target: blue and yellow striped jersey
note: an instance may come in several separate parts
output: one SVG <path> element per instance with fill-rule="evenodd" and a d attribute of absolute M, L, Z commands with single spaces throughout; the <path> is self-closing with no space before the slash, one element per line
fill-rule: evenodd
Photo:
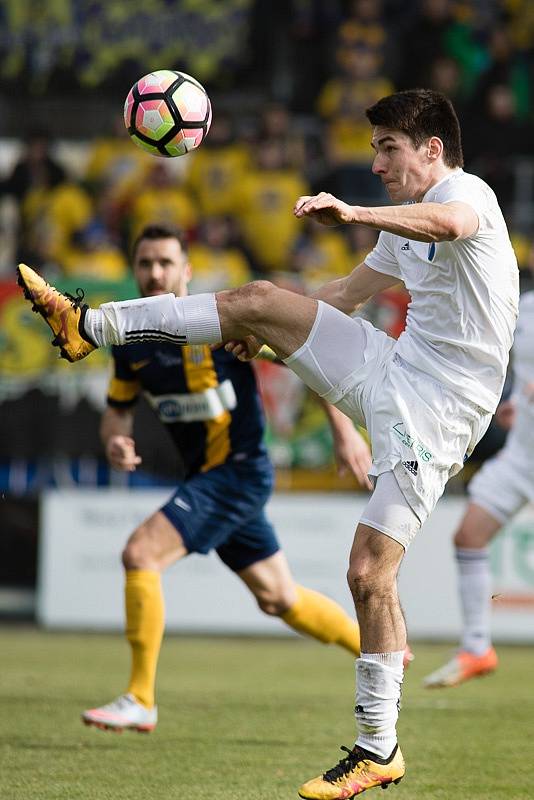
<path fill-rule="evenodd" d="M 113 346 L 114 374 L 108 390 L 108 405 L 119 408 L 131 407 L 142 393 L 170 433 L 184 463 L 185 478 L 199 472 L 205 472 L 230 460 L 239 461 L 267 452 L 263 443 L 264 417 L 253 369 L 250 364 L 241 362 L 222 348 L 213 351 L 206 345 L 177 346 L 172 344 L 151 342 L 118 346 Z"/>

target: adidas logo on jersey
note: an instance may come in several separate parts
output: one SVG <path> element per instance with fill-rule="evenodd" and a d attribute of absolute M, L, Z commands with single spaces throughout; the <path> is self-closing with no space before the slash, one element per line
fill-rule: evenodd
<path fill-rule="evenodd" d="M 414 475 L 417 475 L 418 471 L 418 462 L 416 461 L 403 461 L 402 464 L 405 468 L 408 471 Z"/>
<path fill-rule="evenodd" d="M 409 241 L 407 241 L 401 246 L 401 250 L 403 251 L 407 251 L 411 249 L 410 248 Z"/>

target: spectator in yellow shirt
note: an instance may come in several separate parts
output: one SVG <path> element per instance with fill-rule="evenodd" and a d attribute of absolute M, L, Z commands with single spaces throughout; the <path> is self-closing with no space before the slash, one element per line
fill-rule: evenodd
<path fill-rule="evenodd" d="M 349 5 L 348 14 L 339 27 L 337 33 L 337 40 L 342 51 L 365 48 L 375 51 L 378 57 L 383 60 L 394 47 L 385 24 L 385 17 L 382 0 L 352 0 Z"/>
<path fill-rule="evenodd" d="M 197 208 L 189 192 L 179 185 L 176 176 L 172 176 L 166 164 L 155 159 L 145 183 L 138 191 L 129 210 L 129 241 L 134 242 L 141 230 L 150 224 L 177 227 L 185 231 L 191 231 L 197 225 L 198 219 Z"/>
<path fill-rule="evenodd" d="M 30 251 L 38 254 L 47 263 L 57 266 L 62 269 L 66 253 L 70 245 L 71 238 L 75 231 L 86 226 L 93 214 L 93 202 L 88 193 L 79 185 L 71 181 L 65 181 L 50 189 L 44 186 L 33 188 L 26 195 L 21 207 L 22 228 L 24 232 L 24 247 Z"/>
<path fill-rule="evenodd" d="M 194 196 L 202 215 L 208 216 L 232 214 L 236 210 L 237 192 L 240 183 L 250 165 L 250 156 L 247 146 L 233 141 L 233 132 L 230 118 L 222 112 L 214 116 L 212 125 L 208 135 L 200 148 L 189 156 L 190 166 L 187 173 L 186 184 Z"/>
<path fill-rule="evenodd" d="M 103 280 L 114 281 L 122 280 L 128 276 L 128 264 L 121 250 L 113 240 L 104 223 L 97 218 L 93 218 L 88 225 L 73 234 L 70 244 L 65 251 L 62 265 L 65 275 Z"/>
<path fill-rule="evenodd" d="M 306 221 L 302 234 L 296 242 L 292 256 L 292 268 L 300 278 L 304 292 L 310 293 L 327 282 L 343 276 L 349 273 L 354 265 L 351 261 L 349 250 L 345 236 L 338 230 L 326 227 L 310 219 Z"/>
<path fill-rule="evenodd" d="M 65 171 L 61 164 L 54 158 L 51 147 L 50 137 L 45 130 L 33 129 L 26 138 L 24 148 L 21 154 L 7 178 L 0 182 L 0 193 L 13 196 L 20 203 L 32 189 L 40 188 L 51 189 L 61 183 L 66 179 Z"/>
<path fill-rule="evenodd" d="M 394 92 L 390 81 L 379 73 L 380 61 L 376 51 L 369 48 L 349 48 L 338 55 L 342 66 L 342 74 L 326 83 L 321 92 L 318 101 L 318 111 L 327 122 L 326 151 L 327 159 L 331 167 L 332 192 L 347 202 L 354 203 L 376 200 L 384 196 L 380 181 L 369 170 L 374 155 L 370 144 L 369 127 L 364 111 L 380 98 Z"/>
<path fill-rule="evenodd" d="M 189 288 L 192 293 L 198 293 L 213 290 L 217 291 L 238 286 L 248 282 L 253 279 L 249 263 L 243 252 L 235 245 L 232 225 L 229 219 L 221 216 L 207 217 L 202 223 L 199 230 L 199 239 L 189 246 L 190 259 L 195 266 Z"/>
<path fill-rule="evenodd" d="M 306 166 L 306 144 L 305 139 L 291 115 L 287 107 L 281 102 L 272 101 L 263 108 L 260 123 L 260 138 L 274 140 L 280 144 L 284 152 L 284 158 L 288 166 L 302 172 Z"/>
<path fill-rule="evenodd" d="M 246 249 L 252 260 L 255 271 L 262 273 L 288 269 L 291 248 L 300 232 L 301 225 L 292 212 L 295 197 L 308 194 L 310 190 L 306 181 L 294 170 L 290 169 L 285 165 L 283 149 L 280 143 L 274 140 L 264 140 L 259 142 L 255 150 L 256 158 L 255 168 L 241 179 L 238 196 L 237 216 Z"/>
<path fill-rule="evenodd" d="M 150 167 L 152 157 L 133 145 L 126 131 L 122 117 L 117 117 L 114 122 L 112 131 L 109 135 L 98 138 L 91 144 L 86 165 L 84 179 L 89 188 L 96 194 L 104 190 L 115 198 L 121 197 L 128 188 L 139 182 Z"/>

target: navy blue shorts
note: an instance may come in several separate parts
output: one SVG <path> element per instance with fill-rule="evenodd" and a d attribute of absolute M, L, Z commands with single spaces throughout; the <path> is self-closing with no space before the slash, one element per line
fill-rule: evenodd
<path fill-rule="evenodd" d="M 205 473 L 199 473 L 179 485 L 174 495 L 161 510 L 180 534 L 188 551 L 205 554 L 214 548 L 224 563 L 234 571 L 239 571 L 276 553 L 280 547 L 273 528 L 265 514 L 264 507 L 271 494 L 273 486 L 273 468 L 267 456 L 261 456 L 238 462 L 228 462 Z"/>

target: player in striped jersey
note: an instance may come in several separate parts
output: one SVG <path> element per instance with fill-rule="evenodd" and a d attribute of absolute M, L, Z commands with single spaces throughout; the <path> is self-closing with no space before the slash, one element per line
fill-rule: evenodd
<path fill-rule="evenodd" d="M 131 676 L 125 693 L 106 705 L 82 712 L 83 722 L 103 729 L 152 731 L 158 721 L 154 695 L 157 665 L 164 626 L 164 610 L 160 575 L 165 568 L 192 552 L 207 553 L 214 548 L 222 561 L 244 581 L 264 613 L 277 616 L 294 629 L 325 642 L 334 642 L 358 656 L 359 652 L 359 626 L 331 599 L 295 583 L 264 508 L 272 489 L 272 469 L 263 440 L 264 420 L 253 368 L 225 350 L 202 345 L 178 346 L 171 340 L 128 344 L 113 347 L 114 370 L 101 430 L 108 460 L 116 469 L 130 471 L 140 464 L 133 437 L 134 406 L 142 392 L 171 436 L 183 462 L 183 477 L 170 500 L 141 524 L 132 534 L 122 555 L 125 572 L 126 633 L 131 649 Z M 153 296 L 171 291 L 185 297 L 191 272 L 183 239 L 175 229 L 153 226 L 143 230 L 134 248 L 133 269 L 142 296 Z M 330 406 L 328 410 L 340 463 L 351 470 L 368 487 L 369 449 L 348 418 Z"/>

